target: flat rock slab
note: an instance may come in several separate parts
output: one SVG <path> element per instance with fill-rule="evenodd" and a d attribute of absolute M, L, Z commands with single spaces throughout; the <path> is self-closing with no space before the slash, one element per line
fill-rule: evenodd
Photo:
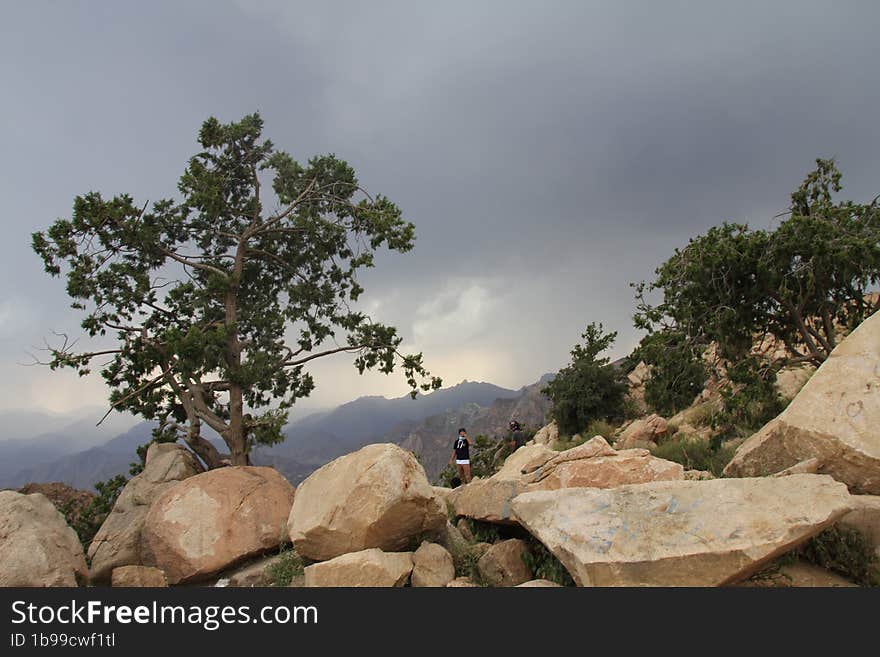
<path fill-rule="evenodd" d="M 401 587 L 406 584 L 413 570 L 413 552 L 390 553 L 381 551 L 377 547 L 365 550 L 342 555 L 330 560 L 307 566 L 304 570 L 306 587 Z"/>
<path fill-rule="evenodd" d="M 736 582 L 751 575 L 773 558 L 788 551 L 835 522 L 850 510 L 852 504 L 846 486 L 825 475 L 798 474 L 779 478 L 731 479 L 650 482 L 608 489 L 576 488 L 525 493 L 512 500 L 513 512 L 522 524 L 555 554 L 580 586 L 716 586 Z"/>

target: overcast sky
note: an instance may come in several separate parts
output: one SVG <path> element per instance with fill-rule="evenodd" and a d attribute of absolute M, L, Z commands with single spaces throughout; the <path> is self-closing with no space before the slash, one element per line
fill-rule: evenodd
<path fill-rule="evenodd" d="M 447 384 L 480 379 L 515 389 L 563 366 L 586 324 L 597 320 L 620 335 L 611 356 L 622 356 L 637 343 L 631 282 L 645 279 L 679 245 L 725 219 L 767 228 L 818 155 L 837 157 L 847 197 L 863 202 L 880 192 L 880 130 L 877 125 L 880 4 L 873 2 L 599 2 L 571 1 L 300 2 L 279 0 L 224 2 L 32 2 L 0 3 L 0 123 L 3 129 L 0 170 L 3 233 L 0 249 L 0 409 L 45 409 L 65 412 L 102 402 L 108 394 L 100 379 L 22 366 L 28 349 L 56 330 L 77 334 L 78 316 L 69 308 L 62 280 L 48 278 L 29 246 L 30 234 L 69 214 L 74 196 L 92 190 L 153 200 L 173 193 L 202 121 L 211 114 L 229 122 L 258 109 L 265 119 L 265 136 L 299 160 L 332 151 L 353 165 L 366 189 L 390 196 L 416 226 L 416 249 L 384 258 L 364 277 L 365 303 L 375 318 L 397 325 L 409 345 L 425 352 L 426 365 Z M 314 369 L 318 387 L 309 403 L 325 407 L 365 394 L 403 394 L 403 376 L 359 376 L 344 356 Z"/>

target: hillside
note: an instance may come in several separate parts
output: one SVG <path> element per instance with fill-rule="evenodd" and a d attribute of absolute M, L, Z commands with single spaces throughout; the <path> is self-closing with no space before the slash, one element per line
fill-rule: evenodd
<path fill-rule="evenodd" d="M 544 424 L 552 404 L 540 391 L 548 379 L 546 376 L 534 384 L 524 387 L 516 397 L 496 399 L 485 408 L 475 404 L 468 404 L 454 410 L 432 416 L 419 423 L 401 424 L 385 436 L 383 442 L 393 442 L 415 453 L 426 470 L 429 480 L 436 481 L 449 459 L 452 441 L 459 427 L 465 427 L 472 437 L 482 434 L 496 438 L 505 435 L 509 421 L 516 418 L 524 427 L 539 428 Z"/>

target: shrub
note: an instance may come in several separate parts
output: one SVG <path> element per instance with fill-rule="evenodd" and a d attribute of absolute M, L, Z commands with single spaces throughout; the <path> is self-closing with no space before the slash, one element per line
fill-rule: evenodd
<path fill-rule="evenodd" d="M 840 574 L 863 586 L 880 586 L 880 569 L 875 549 L 869 538 L 854 528 L 833 526 L 814 537 L 802 547 L 800 552 L 807 561 Z"/>
<path fill-rule="evenodd" d="M 733 447 L 718 441 L 703 441 L 686 435 L 667 440 L 652 451 L 654 456 L 679 463 L 687 469 L 708 471 L 717 476 L 721 476 L 724 468 L 733 457 L 735 451 Z"/>
<path fill-rule="evenodd" d="M 601 324 L 591 323 L 582 335 L 585 345 L 576 345 L 571 352 L 572 362 L 560 371 L 541 391 L 553 401 L 552 415 L 559 425 L 560 432 L 571 435 L 598 419 L 621 420 L 624 415 L 627 386 L 621 372 L 610 364 L 608 358 L 598 358 L 599 354 L 609 348 L 616 338 L 617 333 L 604 334 Z"/>
<path fill-rule="evenodd" d="M 651 366 L 651 374 L 645 384 L 645 401 L 651 409 L 665 416 L 670 416 L 689 406 L 702 389 L 708 374 L 699 352 L 682 332 L 668 329 L 646 335 L 635 352 L 640 360 Z"/>
<path fill-rule="evenodd" d="M 283 543 L 279 549 L 280 558 L 266 569 L 266 574 L 271 585 L 277 587 L 288 587 L 295 577 L 299 577 L 303 575 L 305 565 L 301 557 L 297 554 L 289 543 Z"/>
<path fill-rule="evenodd" d="M 605 420 L 595 420 L 589 424 L 582 434 L 587 439 L 600 435 L 610 442 L 610 440 L 617 428 L 615 425 Z"/>
<path fill-rule="evenodd" d="M 523 556 L 523 560 L 536 579 L 543 579 L 551 581 L 563 586 L 575 586 L 575 582 L 563 564 L 538 540 L 530 536 L 526 541 L 529 547 L 528 551 Z"/>
<path fill-rule="evenodd" d="M 127 481 L 123 475 L 118 475 L 104 482 L 97 482 L 94 486 L 98 493 L 84 508 L 76 509 L 73 501 L 63 504 L 59 510 L 76 533 L 86 553 L 91 542 L 111 510 Z"/>

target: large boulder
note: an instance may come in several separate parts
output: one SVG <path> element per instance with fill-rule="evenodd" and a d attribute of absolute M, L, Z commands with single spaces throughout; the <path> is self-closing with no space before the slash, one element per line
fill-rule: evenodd
<path fill-rule="evenodd" d="M 848 485 L 853 493 L 880 495 L 880 433 L 876 430 L 880 421 L 880 313 L 875 313 L 840 343 L 804 386 L 784 411 L 741 445 L 724 471 L 727 476 L 750 477 L 776 473 L 802 461 L 817 458 L 821 463 L 820 471 Z"/>
<path fill-rule="evenodd" d="M 114 568 L 127 565 L 140 565 L 145 563 L 142 547 L 142 531 L 145 518 L 152 502 L 163 492 L 181 481 L 204 471 L 201 465 L 192 453 L 180 445 L 171 443 L 152 443 L 147 451 L 144 470 L 129 481 L 123 489 L 113 507 L 89 546 L 88 553 L 91 563 L 91 580 L 97 583 L 108 583 Z"/>
<path fill-rule="evenodd" d="M 555 457 L 558 453 L 543 444 L 534 444 L 521 447 L 512 453 L 504 462 L 501 468 L 492 477 L 497 480 L 508 480 L 521 478 L 524 472 L 532 472 Z"/>
<path fill-rule="evenodd" d="M 50 500 L 40 493 L 26 495 L 10 490 L 0 491 L 0 587 L 74 587 L 87 579 L 87 568 L 82 546 L 76 534 Z"/>
<path fill-rule="evenodd" d="M 553 490 L 563 488 L 585 487 L 608 488 L 629 484 L 642 483 L 654 481 L 668 481 L 681 480 L 685 478 L 683 466 L 677 463 L 652 456 L 646 449 L 630 449 L 618 452 L 612 455 L 585 459 L 564 461 L 542 473 L 543 477 L 530 485 L 528 490 Z"/>
<path fill-rule="evenodd" d="M 445 524 L 447 515 L 428 481 L 423 468 L 412 454 L 393 444 L 371 444 L 356 452 L 340 457 L 317 470 L 300 484 L 288 521 L 289 535 L 300 555 L 313 560 L 326 560 L 347 553 L 372 548 L 393 551 L 405 549 L 418 535 L 440 531 Z"/>
<path fill-rule="evenodd" d="M 666 435 L 668 428 L 666 420 L 657 414 L 653 414 L 645 418 L 635 420 L 621 433 L 616 442 L 616 449 L 628 449 L 651 443 L 656 444 L 658 440 Z"/>
<path fill-rule="evenodd" d="M 435 543 L 423 542 L 413 554 L 412 558 L 413 566 L 411 582 L 413 587 L 444 587 L 455 578 L 455 569 L 452 555 L 443 547 Z"/>
<path fill-rule="evenodd" d="M 557 441 L 559 437 L 559 430 L 557 422 L 554 420 L 537 431 L 532 440 L 536 444 L 551 445 Z"/>
<path fill-rule="evenodd" d="M 526 564 L 524 558 L 528 553 L 528 548 L 525 542 L 519 539 L 509 539 L 491 545 L 479 559 L 477 566 L 478 571 L 485 582 L 492 586 L 509 587 L 519 585 L 533 579 L 534 575 Z"/>
<path fill-rule="evenodd" d="M 498 479 L 493 476 L 486 479 L 475 478 L 470 483 L 455 489 L 450 498 L 457 516 L 463 516 L 478 520 L 502 524 L 516 524 L 516 520 L 512 515 L 510 504 L 513 498 L 527 490 L 526 484 L 521 481 L 512 479 Z"/>
<path fill-rule="evenodd" d="M 168 586 L 164 572 L 160 569 L 154 567 L 146 566 L 129 565 L 114 568 L 111 578 L 111 586 L 116 587 L 162 588 Z"/>
<path fill-rule="evenodd" d="M 401 587 L 405 585 L 413 570 L 413 552 L 384 552 L 376 547 L 364 550 L 345 554 L 323 562 L 312 564 L 304 569 L 306 587 Z"/>
<path fill-rule="evenodd" d="M 712 586 L 732 583 L 747 578 L 775 557 L 790 550 L 832 524 L 850 510 L 852 502 L 845 486 L 824 475 L 801 474 L 778 478 L 720 479 L 705 481 L 661 481 L 607 489 L 577 488 L 524 493 L 512 501 L 517 519 L 559 559 L 580 586 Z"/>
<path fill-rule="evenodd" d="M 152 504 L 144 522 L 143 535 L 144 551 L 149 563 L 164 570 L 170 584 L 199 580 L 250 557 L 277 547 L 286 539 L 286 523 L 294 497 L 294 488 L 276 470 L 266 467 L 236 466 L 217 469 L 191 477 L 161 494 Z"/>

